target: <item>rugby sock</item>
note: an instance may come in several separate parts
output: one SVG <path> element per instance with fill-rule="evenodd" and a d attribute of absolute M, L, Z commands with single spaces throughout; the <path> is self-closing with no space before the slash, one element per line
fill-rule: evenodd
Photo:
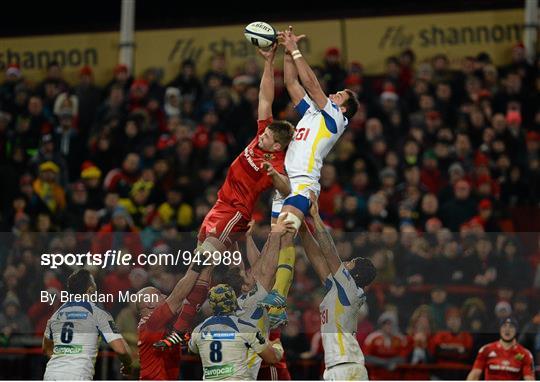
<path fill-rule="evenodd" d="M 204 302 L 206 300 L 209 288 L 208 281 L 204 281 L 198 280 L 190 292 L 186 299 L 185 299 L 179 315 L 173 327 L 176 332 L 180 332 L 190 331 L 195 317 L 199 308 Z"/>
<path fill-rule="evenodd" d="M 293 243 L 287 243 L 285 247 L 281 249 L 279 254 L 278 261 L 278 265 L 276 273 L 276 278 L 275 283 L 273 289 L 277 291 L 281 296 L 287 297 L 292 282 L 294 270 L 295 258 L 295 249 Z"/>

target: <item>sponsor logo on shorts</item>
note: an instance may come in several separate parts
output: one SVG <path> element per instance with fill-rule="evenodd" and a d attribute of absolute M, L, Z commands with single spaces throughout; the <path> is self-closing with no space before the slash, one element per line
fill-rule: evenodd
<path fill-rule="evenodd" d="M 224 364 L 226 365 L 222 365 L 207 367 L 204 368 L 204 379 L 223 379 L 227 377 L 230 377 L 234 375 L 234 365 L 230 364 Z"/>
<path fill-rule="evenodd" d="M 55 345 L 53 349 L 53 354 L 58 355 L 70 355 L 81 354 L 83 350 L 83 349 L 82 345 Z"/>

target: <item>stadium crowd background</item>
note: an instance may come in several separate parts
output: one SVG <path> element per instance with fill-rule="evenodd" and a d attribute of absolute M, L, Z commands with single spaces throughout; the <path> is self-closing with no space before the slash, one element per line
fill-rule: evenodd
<path fill-rule="evenodd" d="M 444 53 L 418 63 L 412 50 L 386 60 L 386 72 L 376 78 L 363 75 L 361 62 L 342 64 L 339 49 L 329 48 L 317 73 L 328 94 L 347 86 L 358 94 L 362 105 L 322 169 L 320 213 L 331 228 L 343 260 L 355 255 L 370 256 L 379 271 L 375 285 L 368 289 L 368 302 L 357 335 L 369 362 L 377 359 L 382 367 L 369 369 L 371 378 L 393 378 L 395 365 L 406 363 L 471 363 L 478 347 L 496 338 L 498 319 L 513 314 L 520 323 L 520 341 L 540 360 L 540 271 L 540 239 L 534 221 L 540 201 L 540 58 L 532 66 L 525 61 L 523 45 L 518 44 L 511 50 L 511 65 L 496 68 L 486 53 L 463 58 L 461 68 L 451 69 Z M 182 61 L 177 78 L 165 85 L 157 68 L 148 68 L 140 78 L 134 78 L 125 66 L 118 65 L 110 82 L 104 88 L 94 85 L 91 67 L 82 67 L 78 83 L 67 84 L 57 63 L 51 61 L 41 83 L 28 83 L 17 65 L 8 66 L 0 90 L 1 226 L 6 233 L 0 257 L 0 342 L 3 347 L 26 345 L 30 335 L 40 340 L 46 321 L 57 307 L 38 303 L 39 290 L 60 291 L 71 269 L 47 270 L 38 265 L 44 247 L 66 252 L 80 245 L 81 233 L 139 232 L 137 239 L 116 244 L 134 251 L 166 252 L 195 246 L 195 233 L 213 202 L 230 163 L 255 134 L 260 61 L 248 59 L 242 68 L 229 68 L 224 56 L 213 56 L 210 70 L 201 74 L 193 61 Z M 305 257 L 298 257 L 288 312 L 290 321 L 281 334 L 288 360 L 321 359 L 318 306 L 323 293 Z M 103 292 L 133 289 L 152 283 L 167 293 L 181 275 L 181 267 L 118 267 L 94 271 Z M 275 119 L 298 120 L 283 83 L 280 60 L 276 60 Z M 130 344 L 136 349 L 136 320 L 134 306 L 108 305 Z M 268 229 L 270 193 L 260 200 L 253 235 L 261 247 Z M 517 235 L 516 230 L 532 232 Z"/>

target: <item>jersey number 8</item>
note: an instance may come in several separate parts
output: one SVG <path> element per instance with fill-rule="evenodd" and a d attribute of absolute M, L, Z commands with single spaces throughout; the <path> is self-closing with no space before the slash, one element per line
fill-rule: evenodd
<path fill-rule="evenodd" d="M 222 350 L 221 352 L 222 347 L 222 343 L 219 341 L 212 341 L 210 344 L 210 360 L 215 363 L 218 363 L 222 361 Z"/>

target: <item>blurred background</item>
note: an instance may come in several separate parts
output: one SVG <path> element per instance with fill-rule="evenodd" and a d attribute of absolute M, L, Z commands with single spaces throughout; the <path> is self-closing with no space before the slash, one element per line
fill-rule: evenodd
<path fill-rule="evenodd" d="M 538 1 L 470 1 L 424 3 L 389 1 L 367 2 L 324 10 L 289 4 L 257 5 L 256 9 L 233 6 L 225 10 L 153 1 L 94 2 L 86 5 L 69 3 L 3 4 L 4 17 L 0 27 L 0 176 L 4 180 L 0 189 L 0 379 L 41 379 L 46 361 L 39 347 L 47 318 L 59 307 L 38 303 L 39 290 L 61 291 L 72 268 L 46 270 L 39 265 L 39 256 L 47 247 L 60 253 L 91 248 L 93 238 L 113 232 L 130 232 L 135 239 L 118 241 L 118 246 L 132 251 L 173 252 L 195 246 L 197 229 L 214 202 L 230 163 L 255 134 L 258 87 L 262 66 L 254 47 L 243 37 L 243 26 L 258 19 L 281 29 L 289 25 L 308 36 L 300 47 L 328 94 L 346 87 L 356 92 L 362 104 L 322 169 L 320 211 L 331 230 L 343 260 L 360 255 L 370 257 L 380 273 L 368 291 L 368 298 L 357 333 L 372 379 L 460 379 L 466 376 L 479 347 L 497 338 L 499 319 L 513 315 L 520 322 L 519 339 L 540 363 L 540 58 L 537 52 Z M 281 332 L 291 373 L 295 379 L 320 379 L 323 369 L 318 305 L 324 293 L 300 248 L 289 304 L 289 324 Z M 119 267 L 93 271 L 101 291 L 136 290 L 151 283 L 168 293 L 186 269 L 152 266 L 142 268 Z M 295 122 L 299 121 L 284 87 L 281 55 L 276 59 L 274 117 Z M 137 341 L 135 307 L 115 304 L 107 306 L 135 351 Z M 254 214 L 257 224 L 253 234 L 261 249 L 268 230 L 271 196 L 263 195 Z M 97 360 L 97 379 L 117 379 L 119 368 L 111 354 L 103 350 Z M 186 356 L 183 378 L 200 378 L 199 362 Z"/>

